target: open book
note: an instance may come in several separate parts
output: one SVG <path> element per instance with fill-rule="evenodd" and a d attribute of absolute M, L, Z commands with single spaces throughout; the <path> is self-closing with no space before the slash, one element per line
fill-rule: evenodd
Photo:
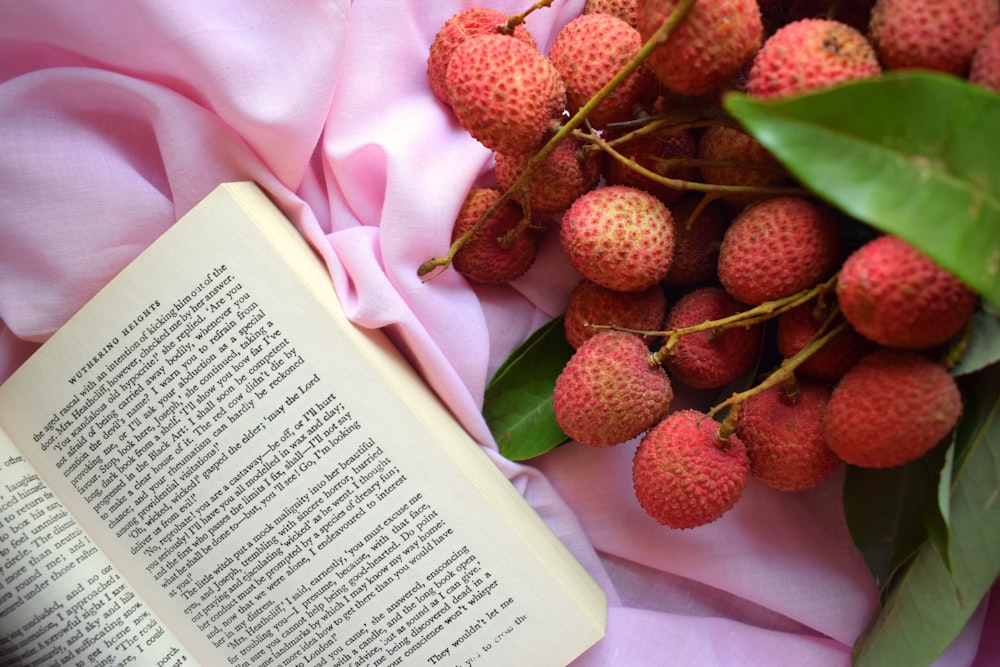
<path fill-rule="evenodd" d="M 361 330 L 344 317 L 324 266 L 274 205 L 251 182 L 221 185 L 120 274 L 0 387 L 0 664 L 136 665 L 566 665 L 604 633 L 606 604 L 603 592 L 380 332 Z"/>

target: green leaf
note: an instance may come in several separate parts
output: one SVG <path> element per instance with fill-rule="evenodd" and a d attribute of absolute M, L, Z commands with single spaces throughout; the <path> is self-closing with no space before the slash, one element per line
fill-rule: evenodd
<path fill-rule="evenodd" d="M 485 392 L 483 413 L 502 455 L 511 460 L 525 460 L 542 454 L 569 440 L 555 420 L 552 404 L 552 394 L 557 376 L 573 353 L 573 349 L 566 340 L 561 315 L 541 327 L 511 354 L 495 374 Z"/>
<path fill-rule="evenodd" d="M 898 235 L 917 246 L 995 305 L 1000 304 L 1000 113 L 1000 96 L 955 77 L 937 73 L 899 70 L 875 78 L 845 83 L 819 92 L 778 100 L 756 100 L 743 94 L 727 94 L 725 107 L 807 187 L 850 215 L 882 231 Z"/>
<path fill-rule="evenodd" d="M 885 590 L 898 570 L 913 557 L 928 538 L 926 517 L 934 510 L 936 491 L 945 453 L 944 447 L 938 446 L 922 457 L 905 465 L 882 469 L 848 466 L 844 484 L 844 511 L 851 537 L 881 590 Z"/>
<path fill-rule="evenodd" d="M 856 667 L 878 667 L 889 664 L 928 665 L 954 641 L 1000 574 L 1000 366 L 995 365 L 963 380 L 964 414 L 957 430 L 953 481 L 950 502 L 950 533 L 947 546 L 949 558 L 945 560 L 930 540 L 921 546 L 910 565 L 896 578 L 883 606 L 854 648 L 854 658 Z"/>
<path fill-rule="evenodd" d="M 973 373 L 985 367 L 1000 361 L 1000 320 L 996 316 L 985 311 L 979 311 L 973 314 L 971 330 L 966 349 L 959 362 L 952 371 L 953 375 L 959 376 Z"/>

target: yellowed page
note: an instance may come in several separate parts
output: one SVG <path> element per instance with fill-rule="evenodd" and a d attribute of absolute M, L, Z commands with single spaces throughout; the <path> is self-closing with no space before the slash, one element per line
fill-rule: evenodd
<path fill-rule="evenodd" d="M 0 423 L 122 573 L 201 664 L 270 665 L 301 660 L 331 665 L 419 664 L 556 665 L 568 662 L 603 634 L 604 601 L 598 588 L 380 335 L 360 333 L 337 312 L 322 268 L 255 188 L 244 185 L 221 189 L 171 230 L 0 388 Z M 261 226 L 247 223 L 244 210 L 252 211 Z"/>

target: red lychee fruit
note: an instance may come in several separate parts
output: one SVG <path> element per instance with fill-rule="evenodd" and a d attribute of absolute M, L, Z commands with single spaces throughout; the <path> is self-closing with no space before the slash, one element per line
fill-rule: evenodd
<path fill-rule="evenodd" d="M 600 180 L 604 158 L 602 152 L 586 150 L 583 140 L 569 137 L 559 142 L 555 147 L 534 169 L 528 179 L 525 190 L 514 194 L 514 198 L 533 213 L 551 214 L 563 212 L 580 196 L 595 187 Z M 534 154 L 505 155 L 497 153 L 494 171 L 499 187 L 505 191 L 512 187 L 526 169 Z"/>
<path fill-rule="evenodd" d="M 875 51 L 862 33 L 846 24 L 828 19 L 803 19 L 784 25 L 766 40 L 755 57 L 747 78 L 746 90 L 749 95 L 759 98 L 778 98 L 823 89 L 838 83 L 872 77 L 880 74 L 881 70 Z"/>
<path fill-rule="evenodd" d="M 974 52 L 988 30 L 1000 22 L 1000 5 L 994 0 L 878 0 L 872 8 L 868 36 L 885 68 L 890 69 L 917 68 L 935 70 L 963 77 L 967 75 Z"/>
<path fill-rule="evenodd" d="M 893 235 L 883 235 L 868 242 L 853 252 L 845 261 L 838 276 L 837 297 L 844 316 L 861 335 L 885 346 L 910 349 L 930 349 L 946 342 L 966 325 L 978 305 L 978 296 L 950 272 L 936 264 L 924 253 L 906 241 Z"/>
<path fill-rule="evenodd" d="M 624 442 L 646 431 L 667 413 L 673 394 L 669 378 L 661 366 L 654 362 L 647 346 L 637 335 L 616 331 L 602 331 L 584 342 L 575 352 L 557 377 L 552 396 L 555 419 L 566 435 L 580 443 L 592 446 L 610 446 Z"/>
<path fill-rule="evenodd" d="M 730 82 L 751 59 L 760 46 L 763 30 L 760 12 L 756 0 L 701 0 L 694 4 L 666 41 L 650 54 L 647 62 L 663 84 L 674 92 L 686 95 L 700 95 L 708 93 Z M 638 29 L 644 42 L 652 37 L 679 4 L 679 0 L 638 0 Z"/>
<path fill-rule="evenodd" d="M 611 185 L 597 188 L 586 193 L 577 199 L 563 216 L 560 234 L 562 246 L 571 265 L 583 276 L 610 289 L 621 291 L 641 291 L 660 282 L 667 273 L 674 251 L 674 226 L 671 213 L 665 204 L 647 192 L 626 186 Z"/>
<path fill-rule="evenodd" d="M 863 357 L 875 350 L 875 343 L 861 335 L 847 322 L 847 327 L 831 339 L 818 351 L 802 362 L 795 370 L 796 375 L 828 382 L 836 382 Z M 812 300 L 778 316 L 775 338 L 779 354 L 786 359 L 792 357 L 812 341 L 828 316 L 829 308 L 819 305 L 816 300 Z M 844 322 L 839 316 L 831 326 Z"/>
<path fill-rule="evenodd" d="M 634 454 L 632 470 L 634 492 L 639 503 L 645 512 L 659 523 L 675 529 L 689 529 L 714 522 L 731 509 L 742 495 L 749 478 L 749 468 L 746 451 L 738 436 L 731 435 L 723 441 L 718 438 L 720 423 L 697 410 L 681 410 L 669 415 L 646 433 Z"/>
<path fill-rule="evenodd" d="M 759 353 L 762 336 L 761 325 L 749 325 L 702 331 L 682 335 L 672 351 L 664 360 L 665 367 L 675 379 L 690 387 L 704 389 L 722 387 L 736 379 L 751 368 Z M 668 312 L 664 327 L 667 331 L 689 327 L 731 316 L 743 311 L 746 307 L 720 288 L 711 286 L 695 289 L 680 297 Z"/>
<path fill-rule="evenodd" d="M 564 110 L 566 101 L 565 86 L 557 71 L 540 51 L 520 40 L 501 34 L 487 34 L 472 37 L 461 43 L 453 52 L 446 74 L 447 93 L 456 117 L 469 134 L 489 148 L 499 153 L 514 154 L 529 152 L 537 148 Z"/>
<path fill-rule="evenodd" d="M 620 292 L 608 289 L 584 278 L 574 288 L 569 297 L 564 316 L 564 326 L 567 340 L 573 348 L 579 348 L 585 340 L 596 334 L 601 330 L 587 325 L 613 325 L 639 331 L 661 331 L 668 306 L 665 295 L 660 285 L 654 285 L 645 290 L 636 292 Z M 644 335 L 643 340 L 649 345 L 658 337 Z"/>
<path fill-rule="evenodd" d="M 739 301 L 754 305 L 793 294 L 813 286 L 834 272 L 841 258 L 841 241 L 838 229 L 827 209 L 803 197 L 785 196 L 765 200 L 752 204 L 738 214 L 725 233 L 720 250 L 718 262 L 718 277 L 724 288 Z"/>
<path fill-rule="evenodd" d="M 637 26 L 638 18 L 638 0 L 587 0 L 582 13 L 602 13 L 614 16 L 624 21 L 634 28 Z"/>
<path fill-rule="evenodd" d="M 500 27 L 506 24 L 509 16 L 497 10 L 479 7 L 469 7 L 458 12 L 446 21 L 436 35 L 430 47 L 427 64 L 427 74 L 431 89 L 435 95 L 446 104 L 450 105 L 445 78 L 449 61 L 455 48 L 471 36 L 483 34 L 500 34 Z M 537 47 L 535 41 L 522 23 L 514 29 L 512 35 L 533 47 Z"/>
<path fill-rule="evenodd" d="M 795 393 L 790 395 L 783 386 L 772 387 L 744 401 L 738 412 L 736 432 L 746 448 L 750 463 L 751 474 L 761 482 L 778 490 L 794 492 L 813 488 L 828 478 L 841 461 L 827 445 L 823 430 L 823 416 L 831 394 L 830 387 L 820 382 L 799 378 Z"/>
<path fill-rule="evenodd" d="M 602 13 L 591 13 L 578 16 L 565 25 L 557 34 L 548 51 L 548 57 L 566 85 L 568 112 L 574 114 L 609 83 L 629 62 L 643 45 L 637 30 L 621 19 Z M 620 84 L 586 116 L 593 128 L 602 129 L 610 123 L 632 119 L 636 106 L 654 100 L 658 89 L 656 80 L 649 68 L 643 64 Z"/>
<path fill-rule="evenodd" d="M 614 150 L 652 172 L 668 178 L 691 181 L 697 180 L 698 172 L 697 167 L 678 165 L 669 165 L 666 160 L 681 160 L 694 158 L 697 150 L 697 139 L 692 131 L 685 129 L 661 132 L 639 136 L 614 144 L 615 139 L 623 137 L 621 132 L 610 128 L 604 132 L 604 138 L 612 143 Z M 632 186 L 650 192 L 669 205 L 680 199 L 685 190 L 670 187 L 632 169 L 616 159 L 608 158 L 605 162 L 604 174 L 607 183 Z"/>
<path fill-rule="evenodd" d="M 460 274 L 473 281 L 486 284 L 503 284 L 523 275 L 534 262 L 540 242 L 538 231 L 534 226 L 523 229 L 509 245 L 503 241 L 504 237 L 521 223 L 522 215 L 520 207 L 509 200 L 473 234 L 462 246 L 453 259 L 453 267 Z M 452 233 L 452 242 L 470 230 L 486 212 L 502 196 L 499 191 L 488 188 L 473 188 L 467 195 L 457 216 Z"/>
<path fill-rule="evenodd" d="M 829 447 L 843 460 L 856 466 L 881 468 L 902 465 L 923 455 L 945 437 L 956 424 L 962 410 L 961 394 L 954 380 L 944 367 L 918 352 L 888 348 L 881 348 L 862 359 L 842 378 L 833 391 L 824 416 L 824 434 Z"/>
<path fill-rule="evenodd" d="M 723 237 L 731 221 L 731 217 L 719 202 L 711 202 L 701 209 L 694 220 L 689 220 L 702 200 L 699 194 L 689 193 L 670 206 L 675 222 L 675 254 L 663 283 L 667 285 L 682 287 L 691 287 L 708 283 L 716 277 L 718 257 Z"/>
<path fill-rule="evenodd" d="M 970 69 L 969 78 L 970 82 L 996 92 L 1000 93 L 1000 26 L 996 26 L 989 31 L 980 42 L 973 56 Z"/>
<path fill-rule="evenodd" d="M 753 187 L 773 187 L 783 185 L 790 180 L 789 174 L 774 156 L 752 136 L 738 129 L 722 125 L 712 125 L 703 132 L 698 142 L 697 157 L 704 162 L 699 169 L 703 181 L 708 184 Z M 741 206 L 766 195 L 754 193 L 724 194 L 724 201 Z"/>

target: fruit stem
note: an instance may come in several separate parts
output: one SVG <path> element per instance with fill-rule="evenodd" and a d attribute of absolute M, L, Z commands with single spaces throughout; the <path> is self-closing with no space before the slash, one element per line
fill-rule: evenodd
<path fill-rule="evenodd" d="M 525 23 L 526 17 L 536 10 L 552 6 L 553 0 L 539 0 L 523 12 L 519 14 L 509 16 L 507 22 L 500 27 L 500 32 L 504 34 L 511 35 L 517 26 Z"/>
<path fill-rule="evenodd" d="M 477 233 L 489 218 L 495 214 L 520 188 L 524 187 L 537 168 L 562 140 L 583 124 L 589 114 L 642 64 L 653 50 L 663 43 L 686 16 L 688 12 L 697 0 L 681 0 L 677 6 L 658 29 L 643 45 L 633 58 L 599 91 L 580 108 L 570 119 L 560 126 L 550 139 L 531 157 L 517 180 L 487 209 L 476 223 L 466 232 L 453 241 L 446 256 L 433 258 L 421 264 L 417 271 L 418 276 L 429 276 L 428 281 L 437 274 L 429 275 L 437 269 L 444 270 L 450 265 L 455 255 L 473 235 Z M 544 6 L 541 2 L 535 5 Z M 529 12 L 537 7 L 532 6 Z"/>

